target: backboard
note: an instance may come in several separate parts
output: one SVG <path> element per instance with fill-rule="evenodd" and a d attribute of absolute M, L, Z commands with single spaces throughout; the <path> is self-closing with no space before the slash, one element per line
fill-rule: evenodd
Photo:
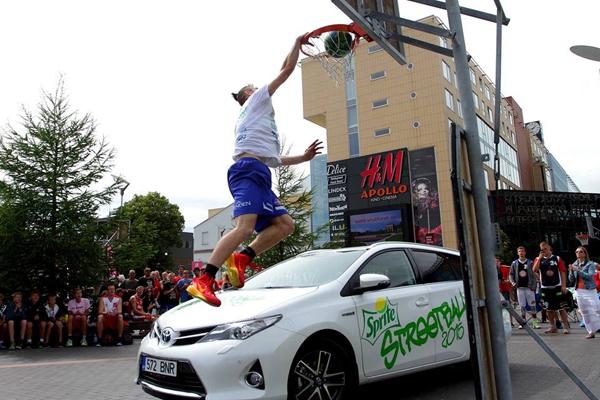
<path fill-rule="evenodd" d="M 400 17 L 397 0 L 332 0 L 332 2 L 363 30 L 398 62 L 402 65 L 406 65 L 406 57 L 403 43 L 389 37 L 390 33 L 402 35 L 402 29 L 400 25 L 378 20 L 373 18 L 365 17 L 365 10 L 371 10 L 375 11 L 396 17 Z"/>

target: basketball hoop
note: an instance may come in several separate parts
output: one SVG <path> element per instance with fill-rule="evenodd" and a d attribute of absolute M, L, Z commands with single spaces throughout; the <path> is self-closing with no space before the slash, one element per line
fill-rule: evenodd
<path fill-rule="evenodd" d="M 319 62 L 330 78 L 339 86 L 340 82 L 354 80 L 354 72 L 352 66 L 352 59 L 354 55 L 354 51 L 359 42 L 361 37 L 370 42 L 373 40 L 360 28 L 353 23 L 348 25 L 342 24 L 329 25 L 315 30 L 305 35 L 302 41 L 301 52 L 310 58 Z M 331 32 L 340 32 L 346 32 L 351 35 L 350 48 L 349 53 L 342 57 L 335 57 L 328 54 L 325 42 Z"/>
<path fill-rule="evenodd" d="M 578 234 L 580 235 L 575 235 L 575 236 L 582 246 L 584 246 L 588 245 L 590 236 L 589 234 Z"/>

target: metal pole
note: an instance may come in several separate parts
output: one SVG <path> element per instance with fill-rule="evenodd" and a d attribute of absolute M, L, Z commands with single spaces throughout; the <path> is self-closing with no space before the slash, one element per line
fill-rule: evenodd
<path fill-rule="evenodd" d="M 450 28 L 456 35 L 453 41 L 453 49 L 460 95 L 464 113 L 465 131 L 465 137 L 468 153 L 468 161 L 471 171 L 472 191 L 476 221 L 470 223 L 476 223 L 476 227 L 471 224 L 468 228 L 477 230 L 479 247 L 481 252 L 481 268 L 484 280 L 484 287 L 489 324 L 488 330 L 484 327 L 484 333 L 489 334 L 492 352 L 491 356 L 495 377 L 495 391 L 499 400 L 512 400 L 512 390 L 506 344 L 504 333 L 502 313 L 495 263 L 494 246 L 492 238 L 492 227 L 482 164 L 482 156 L 477 125 L 477 117 L 473 102 L 472 87 L 469 77 L 469 68 L 461 17 L 460 6 L 457 0 L 447 0 L 446 5 Z"/>

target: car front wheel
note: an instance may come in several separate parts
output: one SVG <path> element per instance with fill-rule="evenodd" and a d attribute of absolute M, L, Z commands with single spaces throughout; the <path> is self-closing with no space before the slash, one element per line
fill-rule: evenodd
<path fill-rule="evenodd" d="M 347 394 L 352 392 L 351 387 L 355 385 L 350 382 L 352 374 L 350 369 L 353 364 L 341 347 L 332 341 L 324 339 L 303 346 L 294 359 L 291 368 L 288 384 L 288 400 L 341 400 L 347 398 Z"/>

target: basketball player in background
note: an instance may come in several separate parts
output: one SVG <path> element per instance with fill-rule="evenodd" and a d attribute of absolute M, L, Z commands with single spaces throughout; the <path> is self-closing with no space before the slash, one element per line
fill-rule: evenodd
<path fill-rule="evenodd" d="M 284 156 L 280 154 L 280 146 L 279 135 L 275 121 L 272 97 L 278 88 L 289 78 L 297 65 L 303 34 L 296 39 L 277 76 L 272 82 L 260 88 L 250 85 L 245 86 L 237 93 L 233 93 L 233 98 L 242 106 L 235 128 L 234 164 L 228 169 L 228 182 L 230 191 L 234 199 L 233 215 L 236 227 L 220 239 L 208 261 L 204 274 L 194 280 L 187 290 L 191 296 L 198 298 L 214 306 L 220 306 L 221 302 L 214 294 L 215 277 L 221 265 L 225 263 L 231 284 L 237 288 L 243 287 L 245 270 L 255 256 L 269 249 L 294 232 L 294 221 L 271 189 L 272 181 L 270 168 L 274 168 L 284 165 L 293 165 L 312 160 L 322 149 L 322 142 L 317 140 L 310 144 L 302 155 Z M 253 242 L 239 253 L 233 252 L 255 232 L 259 233 Z"/>

